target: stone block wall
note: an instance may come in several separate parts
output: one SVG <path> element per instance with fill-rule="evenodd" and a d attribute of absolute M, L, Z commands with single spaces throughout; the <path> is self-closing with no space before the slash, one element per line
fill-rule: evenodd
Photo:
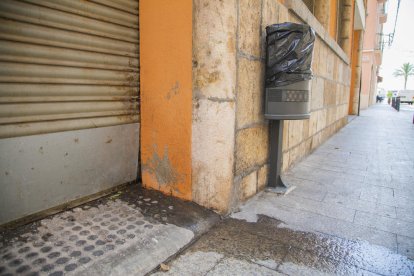
<path fill-rule="evenodd" d="M 236 96 L 236 77 L 237 73 L 236 54 L 236 42 L 237 20 L 236 0 L 217 1 L 203 0 L 193 0 L 193 85 L 192 132 L 192 189 L 193 201 L 203 206 L 221 213 L 228 213 L 231 199 L 233 181 L 235 136 Z"/>
<path fill-rule="evenodd" d="M 193 201 L 221 213 L 227 213 L 234 209 L 242 202 L 264 188 L 267 184 L 269 140 L 268 121 L 263 118 L 265 39 L 265 27 L 271 24 L 289 21 L 309 23 L 316 31 L 317 35 L 312 68 L 315 76 L 312 82 L 311 107 L 312 111 L 310 120 L 292 121 L 285 121 L 283 143 L 283 167 L 284 171 L 308 154 L 346 124 L 347 118 L 350 81 L 350 68 L 347 56 L 301 1 L 289 0 L 280 1 L 276 0 L 229 0 L 223 1 L 193 0 L 193 109 L 192 142 L 192 179 Z"/>
<path fill-rule="evenodd" d="M 237 77 L 236 96 L 235 165 L 233 190 L 231 207 L 235 207 L 241 202 L 252 196 L 264 188 L 267 184 L 269 143 L 268 138 L 268 121 L 263 118 L 263 90 L 265 47 L 265 27 L 271 24 L 285 22 L 309 23 L 317 32 L 312 68 L 314 76 L 312 81 L 311 102 L 311 119 L 305 120 L 285 121 L 283 143 L 283 172 L 307 155 L 346 124 L 347 120 L 350 85 L 350 68 L 347 56 L 329 36 L 301 1 L 286 6 L 274 0 L 240 0 L 237 5 L 238 11 L 238 20 L 236 46 L 236 55 Z"/>

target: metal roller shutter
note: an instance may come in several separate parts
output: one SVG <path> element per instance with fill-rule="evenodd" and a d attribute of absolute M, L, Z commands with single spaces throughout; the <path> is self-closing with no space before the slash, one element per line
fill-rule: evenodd
<path fill-rule="evenodd" d="M 93 1 L 73 0 L 28 0 L 24 1 L 0 0 L 0 138 L 5 138 L 132 123 L 139 121 L 138 101 L 139 89 L 139 41 L 138 18 L 138 1 L 128 0 L 97 0 Z"/>

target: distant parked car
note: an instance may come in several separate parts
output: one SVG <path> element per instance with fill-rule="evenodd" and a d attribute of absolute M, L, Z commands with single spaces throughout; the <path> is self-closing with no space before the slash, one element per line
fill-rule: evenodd
<path fill-rule="evenodd" d="M 400 103 L 407 103 L 412 105 L 414 101 L 414 90 L 400 90 L 398 93 L 399 98 L 400 96 Z"/>

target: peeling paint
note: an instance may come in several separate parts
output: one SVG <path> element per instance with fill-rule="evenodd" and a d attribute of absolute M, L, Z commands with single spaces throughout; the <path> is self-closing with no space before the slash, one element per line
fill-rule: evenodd
<path fill-rule="evenodd" d="M 174 189 L 174 191 L 178 192 L 180 191 L 173 186 L 183 181 L 184 177 L 177 172 L 171 163 L 168 153 L 168 149 L 166 146 L 162 157 L 159 155 L 155 145 L 154 147 L 153 154 L 151 158 L 147 159 L 143 164 L 141 169 L 145 172 L 147 172 L 155 177 L 160 185 L 174 185 L 170 188 Z"/>

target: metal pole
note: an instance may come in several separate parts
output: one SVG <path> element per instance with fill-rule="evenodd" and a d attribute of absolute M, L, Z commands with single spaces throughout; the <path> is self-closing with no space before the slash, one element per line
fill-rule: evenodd
<path fill-rule="evenodd" d="M 400 97 L 397 97 L 396 100 L 396 110 L 399 111 L 400 111 Z"/>
<path fill-rule="evenodd" d="M 270 120 L 269 124 L 270 134 L 269 132 L 270 160 L 269 176 L 268 185 L 268 191 L 285 194 L 292 190 L 295 187 L 289 187 L 285 185 L 281 177 L 282 161 L 282 154 L 283 134 L 283 130 L 284 120 Z"/>
<path fill-rule="evenodd" d="M 358 107 L 357 116 L 360 116 L 360 110 L 361 96 L 362 80 L 362 72 L 360 76 L 359 88 L 358 103 Z"/>

